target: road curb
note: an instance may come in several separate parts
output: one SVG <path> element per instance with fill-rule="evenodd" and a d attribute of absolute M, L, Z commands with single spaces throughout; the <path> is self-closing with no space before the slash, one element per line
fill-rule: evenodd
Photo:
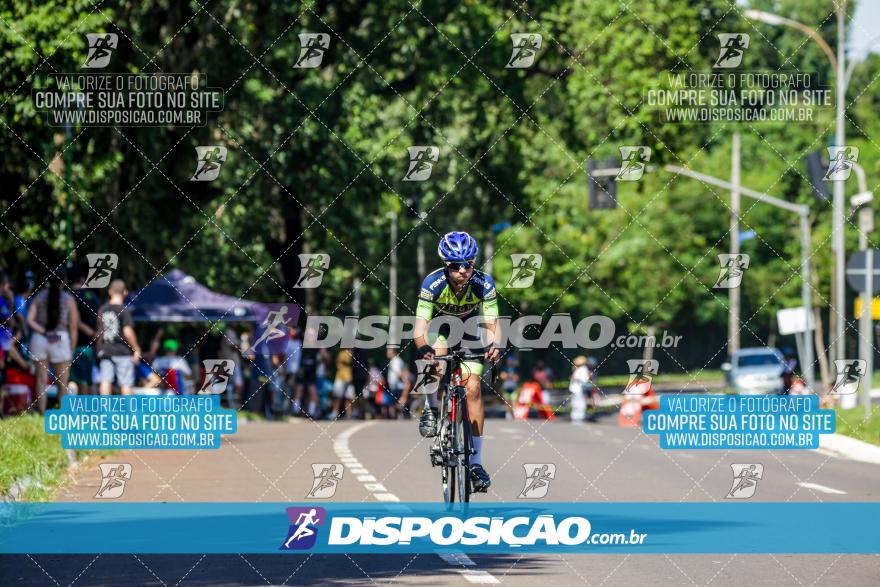
<path fill-rule="evenodd" d="M 880 447 L 840 434 L 835 433 L 833 434 L 824 434 L 820 435 L 820 443 L 819 450 L 840 457 L 867 463 L 880 464 Z"/>

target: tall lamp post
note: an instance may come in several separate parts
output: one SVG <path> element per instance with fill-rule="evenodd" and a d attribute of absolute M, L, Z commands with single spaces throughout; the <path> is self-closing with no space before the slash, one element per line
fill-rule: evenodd
<path fill-rule="evenodd" d="M 836 77 L 836 121 L 835 144 L 841 147 L 845 141 L 844 117 L 845 111 L 845 93 L 848 80 L 845 71 L 845 22 L 846 0 L 834 0 L 836 10 L 838 31 L 837 40 L 837 56 L 817 31 L 802 23 L 771 13 L 755 10 L 745 10 L 744 15 L 748 18 L 774 26 L 789 26 L 806 34 L 818 44 L 829 59 Z M 843 182 L 834 182 L 832 221 L 832 244 L 834 260 L 834 270 L 831 315 L 834 320 L 834 338 L 829 348 L 833 359 L 845 359 L 845 285 L 844 215 L 845 203 Z"/>

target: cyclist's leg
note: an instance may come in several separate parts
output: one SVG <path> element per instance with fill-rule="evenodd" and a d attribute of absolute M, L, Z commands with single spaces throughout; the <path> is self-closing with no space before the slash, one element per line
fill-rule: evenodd
<path fill-rule="evenodd" d="M 482 436 L 484 419 L 483 404 L 480 389 L 480 377 L 474 374 L 470 374 L 466 381 L 468 417 L 470 424 L 472 453 L 470 457 L 470 473 L 473 490 L 477 492 L 486 492 L 491 484 L 491 478 L 482 465 L 483 440 Z M 463 370 L 467 368 L 463 364 Z"/>
<path fill-rule="evenodd" d="M 474 453 L 471 457 L 471 464 L 481 464 L 482 440 L 482 436 L 484 420 L 484 413 L 483 402 L 481 394 L 481 376 L 471 373 L 467 376 L 466 383 L 468 414 L 471 424 Z M 462 368 L 466 373 L 469 363 L 464 363 Z"/>
<path fill-rule="evenodd" d="M 432 394 L 425 394 L 425 403 L 419 421 L 419 428 L 420 434 L 424 437 L 435 437 L 438 431 L 437 426 L 437 417 L 439 402 L 438 396 L 442 393 L 443 385 L 440 385 L 438 391 Z M 436 356 L 440 356 L 448 354 L 449 348 L 445 337 L 442 333 L 430 332 L 427 335 L 429 342 L 434 350 Z"/>

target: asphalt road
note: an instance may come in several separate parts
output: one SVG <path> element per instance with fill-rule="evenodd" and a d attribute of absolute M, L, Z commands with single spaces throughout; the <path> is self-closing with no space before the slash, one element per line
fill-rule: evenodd
<path fill-rule="evenodd" d="M 825 585 L 876 585 L 880 580 L 880 556 L 846 555 L 476 555 L 442 558 L 437 555 L 230 555 L 33 555 L 0 557 L 0 585 L 152 586 L 299 585 L 369 585 L 373 584 L 438 585 L 503 584 L 532 586 L 537 579 L 557 585 Z M 475 497 L 480 501 L 515 501 L 525 485 L 524 463 L 555 463 L 558 471 L 545 499 L 555 501 L 686 501 L 722 501 L 732 486 L 731 463 L 762 463 L 765 471 L 753 501 L 875 501 L 880 499 L 880 467 L 809 451 L 665 451 L 639 430 L 618 428 L 613 417 L 597 423 L 575 426 L 565 422 L 487 420 L 484 462 L 494 481 L 489 494 Z M 333 500 L 346 501 L 440 501 L 439 473 L 428 465 L 427 442 L 419 438 L 414 421 L 313 423 L 301 420 L 290 423 L 247 423 L 217 451 L 134 451 L 117 453 L 104 462 L 130 462 L 134 470 L 121 501 L 227 501 L 302 502 L 311 488 L 311 463 L 344 463 L 347 470 Z M 101 482 L 97 460 L 82 466 L 59 496 L 58 501 L 91 501 Z"/>

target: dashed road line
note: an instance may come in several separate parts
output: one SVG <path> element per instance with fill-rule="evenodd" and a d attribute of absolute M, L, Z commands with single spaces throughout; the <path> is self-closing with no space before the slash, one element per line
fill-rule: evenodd
<path fill-rule="evenodd" d="M 845 495 L 847 492 L 833 488 L 818 484 L 806 482 L 798 482 L 797 485 L 806 489 L 809 489 L 829 494 Z"/>
<path fill-rule="evenodd" d="M 346 429 L 337 436 L 333 443 L 334 452 L 350 473 L 355 475 L 357 480 L 369 491 L 372 497 L 378 501 L 385 502 L 400 502 L 400 498 L 386 489 L 368 470 L 353 454 L 349 447 L 349 439 L 356 433 L 375 423 L 373 422 L 363 422 Z M 447 564 L 459 567 L 457 571 L 468 583 L 484 585 L 500 584 L 500 581 L 489 572 L 475 569 L 476 563 L 462 551 L 435 552 Z"/>

